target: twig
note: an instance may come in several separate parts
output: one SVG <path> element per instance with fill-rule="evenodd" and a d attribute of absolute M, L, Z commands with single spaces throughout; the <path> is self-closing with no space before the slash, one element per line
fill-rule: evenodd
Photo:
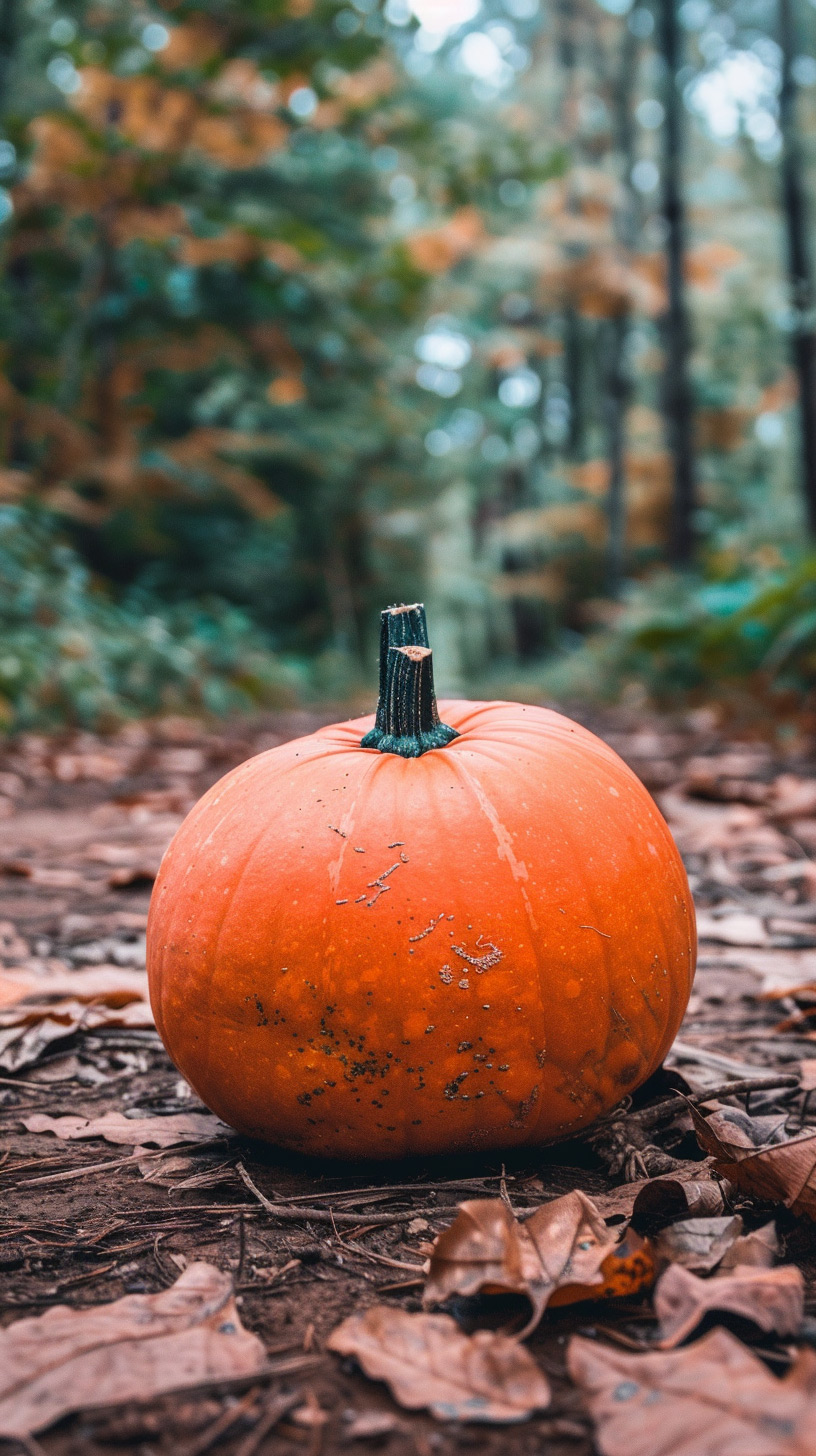
<path fill-rule="evenodd" d="M 414 1272 L 420 1274 L 425 1274 L 423 1265 L 395 1259 L 372 1250 L 368 1250 L 355 1242 L 344 1240 L 340 1235 L 336 1234 L 337 1241 L 342 1247 L 350 1252 L 359 1254 L 367 1260 L 385 1265 L 392 1268 Z"/>
<path fill-rule="evenodd" d="M 253 1456 L 263 1440 L 280 1419 L 296 1406 L 301 1400 L 300 1391 L 284 1395 L 280 1395 L 272 1399 L 260 1417 L 254 1429 L 237 1447 L 234 1456 Z"/>
<path fill-rule="evenodd" d="M 235 1279 L 235 1284 L 240 1284 L 244 1268 L 246 1249 L 246 1240 L 245 1217 L 242 1212 L 239 1216 L 239 1249 L 238 1262 Z"/>
<path fill-rule="evenodd" d="M 190 1446 L 188 1446 L 181 1456 L 203 1456 L 258 1400 L 259 1390 L 258 1385 L 253 1385 L 236 1404 L 223 1411 Z"/>
<path fill-rule="evenodd" d="M 225 1140 L 226 1136 L 213 1139 L 174 1144 L 170 1147 L 155 1149 L 148 1149 L 124 1158 L 99 1163 L 83 1165 L 60 1173 L 24 1180 L 20 1184 L 12 1185 L 8 1191 L 15 1191 L 31 1186 L 70 1181 L 79 1177 L 106 1170 L 113 1170 L 174 1153 L 178 1151 L 195 1151 L 220 1144 Z"/>
<path fill-rule="evenodd" d="M 335 1228 L 338 1223 L 348 1227 L 360 1228 L 360 1214 L 309 1207 L 286 1205 L 272 1202 L 258 1189 L 240 1160 L 235 1167 L 245 1185 L 269 1215 L 280 1221 L 298 1221 L 307 1220 L 328 1225 Z M 413 1209 L 387 1214 L 366 1214 L 366 1222 L 372 1226 L 387 1226 L 402 1222 L 416 1216 L 433 1217 L 452 1210 L 435 1208 L 417 1210 Z"/>
<path fill-rule="evenodd" d="M 696 1108 L 726 1096 L 747 1094 L 752 1092 L 794 1088 L 799 1086 L 799 1076 L 788 1073 L 741 1079 L 713 1087 L 700 1094 L 690 1097 L 680 1094 L 670 1097 L 655 1105 L 624 1113 L 625 1118 L 635 1120 L 646 1126 L 650 1126 L 690 1104 Z"/>

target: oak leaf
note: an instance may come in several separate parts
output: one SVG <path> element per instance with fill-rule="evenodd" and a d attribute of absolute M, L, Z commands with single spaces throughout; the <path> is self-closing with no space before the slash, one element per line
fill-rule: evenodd
<path fill-rule="evenodd" d="M 483 1330 L 467 1337 L 452 1318 L 443 1314 L 412 1313 L 379 1304 L 360 1314 L 352 1315 L 333 1331 L 326 1346 L 338 1354 L 354 1356 L 368 1376 L 386 1381 L 395 1399 L 407 1409 L 428 1408 L 438 1419 L 506 1423 L 521 1421 L 550 1404 L 549 1384 L 526 1348 L 507 1336 Z"/>
<path fill-rule="evenodd" d="M 572 1338 L 568 1352 L 568 1373 L 585 1394 L 596 1428 L 596 1442 L 602 1456 L 813 1456 L 812 1434 L 816 1420 L 816 1354 L 809 1350 L 799 1352 L 791 1370 L 781 1380 L 770 1374 L 761 1361 L 727 1331 L 718 1328 L 693 1345 L 677 1351 L 635 1355 L 579 1337 Z"/>
<path fill-rule="evenodd" d="M 43 1429 L 70 1412 L 132 1400 L 143 1401 L 161 1393 L 203 1382 L 252 1375 L 264 1368 L 266 1360 L 264 1345 L 241 1325 L 229 1276 L 205 1262 L 192 1263 L 172 1286 L 155 1294 L 129 1295 L 114 1302 L 76 1310 L 58 1305 L 39 1316 L 19 1320 L 0 1332 L 0 1436 L 23 1438 Z"/>
<path fill-rule="evenodd" d="M 33 1133 L 52 1133 L 62 1140 L 82 1140 L 100 1137 L 109 1143 L 139 1146 L 171 1147 L 179 1144 L 204 1141 L 231 1134 L 231 1129 L 210 1113 L 181 1113 L 165 1116 L 129 1118 L 116 1111 L 109 1111 L 99 1118 L 91 1119 L 81 1116 L 67 1115 L 55 1118 L 43 1113 L 35 1113 L 21 1119 L 27 1130 Z"/>
<path fill-rule="evenodd" d="M 603 1289 L 603 1261 L 614 1252 L 618 1240 L 589 1199 L 578 1190 L 544 1205 L 522 1224 L 501 1199 L 480 1199 L 463 1202 L 454 1223 L 434 1240 L 423 1303 L 436 1306 L 453 1294 L 467 1296 L 481 1293 L 510 1292 L 528 1297 L 532 1314 L 523 1334 L 536 1327 L 553 1293 L 563 1285 L 588 1287 L 587 1298 Z"/>
<path fill-rule="evenodd" d="M 752 1120 L 737 1109 L 722 1109 L 705 1118 L 691 1105 L 690 1111 L 700 1145 L 713 1156 L 715 1168 L 745 1194 L 761 1199 L 782 1203 L 795 1214 L 816 1219 L 816 1130 L 807 1130 L 789 1139 L 777 1140 L 781 1134 L 774 1131 L 773 1118 Z"/>
<path fill-rule="evenodd" d="M 680 1220 L 661 1231 L 655 1241 L 656 1252 L 669 1263 L 680 1265 L 696 1272 L 707 1272 L 713 1270 L 731 1249 L 742 1234 L 743 1222 L 739 1216 L 721 1216 Z"/>
<path fill-rule="evenodd" d="M 791 1336 L 799 1333 L 804 1313 L 804 1278 L 797 1268 L 789 1265 L 771 1269 L 741 1267 L 719 1277 L 704 1279 L 678 1264 L 673 1264 L 662 1275 L 655 1290 L 654 1307 L 660 1326 L 660 1348 L 671 1349 L 685 1340 L 711 1311 L 735 1315 L 756 1325 L 765 1332 Z"/>

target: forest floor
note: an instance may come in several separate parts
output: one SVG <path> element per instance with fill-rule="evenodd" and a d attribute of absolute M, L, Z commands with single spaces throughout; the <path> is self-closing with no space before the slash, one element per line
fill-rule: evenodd
<path fill-rule="evenodd" d="M 144 935 L 152 880 L 167 842 L 201 791 L 244 757 L 317 726 L 306 713 L 214 730 L 182 720 L 129 727 L 114 738 L 27 736 L 0 748 L 0 1301 L 4 1328 L 24 1319 L 11 1385 L 0 1364 L 0 1433 L 16 1429 L 27 1453 L 135 1453 L 139 1456 L 387 1451 L 388 1456 L 445 1456 L 461 1450 L 566 1455 L 654 1449 L 675 1456 L 745 1448 L 772 1456 L 791 1451 L 802 1412 L 816 1425 L 814 1374 L 799 1351 L 813 1343 L 816 1263 L 811 1219 L 816 1215 L 816 928 L 816 761 L 796 739 L 785 752 L 760 740 L 733 742 L 704 710 L 677 720 L 639 722 L 612 713 L 593 724 L 656 794 L 686 859 L 700 921 L 700 966 L 686 1020 L 664 1071 L 598 1133 L 546 1150 L 394 1165 L 320 1164 L 241 1139 L 208 1116 L 166 1058 L 145 1002 Z M 577 1188 L 593 1200 L 615 1236 L 631 1218 L 650 1269 L 678 1266 L 660 1297 L 628 1261 L 622 1294 L 551 1308 L 525 1344 L 551 1386 L 551 1402 L 516 1425 L 441 1420 L 399 1402 L 350 1358 L 326 1351 L 326 1339 L 339 1322 L 374 1305 L 419 1313 L 428 1244 L 450 1224 L 462 1199 L 499 1199 L 520 1217 Z M 199 1260 L 230 1275 L 241 1324 L 264 1342 L 263 1363 L 226 1365 L 205 1379 L 171 1341 L 151 1359 L 136 1357 L 120 1329 L 88 1341 L 80 1321 L 67 1321 L 58 1353 L 34 1354 L 44 1312 L 59 1304 L 79 1313 L 128 1295 L 159 1296 Z M 518 1329 L 523 1297 L 486 1295 L 449 1304 L 462 1328 Z M 742 1350 L 758 1405 L 737 1415 L 720 1408 Z M 680 1090 L 718 1121 L 719 1145 L 703 1146 Z M 680 1316 L 695 1339 L 670 1354 L 648 1354 L 659 1335 L 669 1351 Z M 739 1334 L 738 1355 L 703 1337 L 713 1324 Z M 129 1368 L 112 1377 L 98 1362 L 118 1340 Z M 800 1405 L 788 1408 L 781 1377 L 796 1363 Z M 695 1446 L 696 1405 L 704 1386 L 711 1397 Z M 576 1333 L 586 1337 L 573 1361 L 574 1381 L 566 1374 L 567 1349 Z M 644 1422 L 660 1419 L 660 1444 L 643 1442 Z M 595 1373 L 586 1350 L 607 1351 Z M 626 1426 L 629 1396 L 640 1437 Z M 391 1357 L 406 1369 L 396 1334 Z"/>

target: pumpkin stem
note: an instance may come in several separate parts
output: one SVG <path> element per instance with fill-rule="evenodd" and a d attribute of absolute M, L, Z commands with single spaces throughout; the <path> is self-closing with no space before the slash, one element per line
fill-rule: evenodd
<path fill-rule="evenodd" d="M 434 689 L 432 655 L 429 647 L 424 605 L 415 605 L 391 608 L 383 612 L 381 618 L 380 669 L 380 689 L 375 726 L 361 739 L 361 746 L 406 757 L 417 757 L 431 749 L 445 746 L 459 735 L 457 731 L 440 722 Z"/>

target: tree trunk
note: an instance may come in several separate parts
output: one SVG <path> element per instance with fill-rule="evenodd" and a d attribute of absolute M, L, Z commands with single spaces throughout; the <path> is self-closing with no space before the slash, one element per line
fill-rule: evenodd
<path fill-rule="evenodd" d="M 677 17 L 677 0 L 659 0 L 659 42 L 665 64 L 664 102 L 666 113 L 664 131 L 663 173 L 663 212 L 665 221 L 668 303 L 664 324 L 665 369 L 664 378 L 664 407 L 668 448 L 672 456 L 673 478 L 673 511 L 669 555 L 674 565 L 687 566 L 692 558 L 694 545 L 695 471 L 693 433 L 693 404 L 689 373 L 690 333 L 684 275 L 686 220 L 683 192 L 683 156 L 684 134 L 681 97 L 677 85 L 681 45 Z"/>
<path fill-rule="evenodd" d="M 626 447 L 626 412 L 633 391 L 626 356 L 630 319 L 628 309 L 609 321 L 607 335 L 607 352 L 604 396 L 609 477 L 607 504 L 608 519 L 607 590 L 613 598 L 618 596 L 625 571 L 626 559 L 625 451 Z M 634 131 L 632 117 L 632 89 L 637 59 L 637 40 L 624 21 L 618 67 L 613 89 L 613 106 L 615 141 L 621 160 L 621 177 L 622 198 L 615 221 L 617 241 L 628 262 L 637 240 L 637 213 L 630 178 L 634 157 Z"/>
<path fill-rule="evenodd" d="M 788 276 L 793 321 L 792 342 L 793 363 L 797 376 L 799 397 L 801 478 L 809 530 L 816 537 L 816 335 L 814 331 L 814 284 L 808 241 L 808 222 L 801 149 L 796 118 L 796 90 L 791 67 L 797 50 L 793 0 L 779 0 L 779 37 L 782 54 L 782 74 L 780 96 L 780 125 L 782 136 L 782 203 L 787 239 Z"/>
<path fill-rule="evenodd" d="M 0 116 L 7 111 L 8 78 L 11 65 L 13 60 L 17 37 L 17 0 L 0 0 Z"/>

